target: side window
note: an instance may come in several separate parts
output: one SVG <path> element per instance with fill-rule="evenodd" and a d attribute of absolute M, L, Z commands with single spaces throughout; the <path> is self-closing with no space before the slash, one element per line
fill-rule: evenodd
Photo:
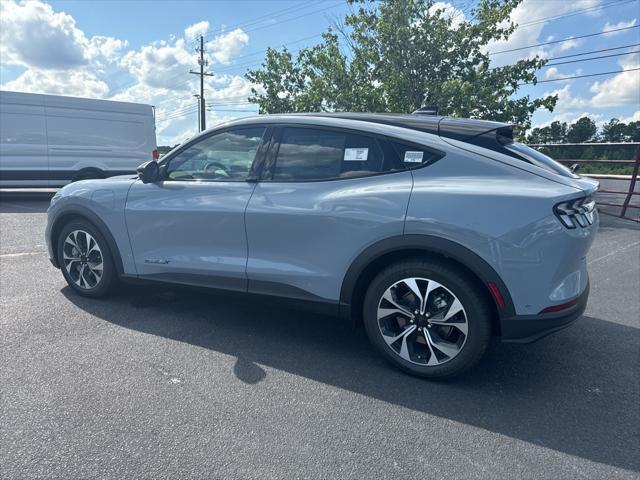
<path fill-rule="evenodd" d="M 171 180 L 230 181 L 242 181 L 246 179 L 264 135 L 265 128 L 253 127 L 227 131 L 207 137 L 182 151 L 170 159 L 167 168 L 167 177 Z"/>
<path fill-rule="evenodd" d="M 406 168 L 415 168 L 435 162 L 444 156 L 443 152 L 431 150 L 425 147 L 405 144 L 400 141 L 389 141 L 390 146 L 396 154 L 399 162 Z"/>
<path fill-rule="evenodd" d="M 273 179 L 283 181 L 303 181 L 360 177 L 404 169 L 397 160 L 397 156 L 394 152 L 389 153 L 385 143 L 374 137 L 347 132 L 310 128 L 288 127 L 283 130 L 277 155 Z"/>

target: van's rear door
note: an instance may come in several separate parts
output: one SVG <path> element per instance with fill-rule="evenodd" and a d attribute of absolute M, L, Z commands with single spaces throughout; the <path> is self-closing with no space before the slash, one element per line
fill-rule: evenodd
<path fill-rule="evenodd" d="M 41 96 L 11 92 L 0 92 L 0 187 L 39 187 L 48 185 L 49 173 L 44 108 Z"/>

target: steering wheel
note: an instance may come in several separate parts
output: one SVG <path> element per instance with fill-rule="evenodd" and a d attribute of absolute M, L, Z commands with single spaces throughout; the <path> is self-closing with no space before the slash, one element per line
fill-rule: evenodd
<path fill-rule="evenodd" d="M 229 177 L 229 172 L 226 167 L 222 164 L 218 162 L 209 162 L 205 165 L 204 169 L 205 173 L 211 171 L 215 166 L 216 173 L 220 170 L 222 171 L 225 177 Z"/>

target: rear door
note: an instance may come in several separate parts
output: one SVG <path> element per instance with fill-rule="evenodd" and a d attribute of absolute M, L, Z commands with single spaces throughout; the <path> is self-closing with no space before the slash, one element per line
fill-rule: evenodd
<path fill-rule="evenodd" d="M 238 127 L 216 132 L 191 142 L 162 162 L 162 168 L 166 170 L 166 180 L 151 184 L 144 184 L 139 181 L 132 185 L 127 200 L 125 214 L 137 272 L 143 278 L 235 290 L 246 291 L 246 273 L 247 247 L 244 217 L 246 207 L 256 184 L 249 178 L 254 160 L 261 155 L 265 126 Z"/>
<path fill-rule="evenodd" d="M 277 130 L 263 175 L 250 200 L 246 215 L 249 254 L 247 269 L 250 292 L 276 295 L 322 302 L 337 302 L 343 277 L 354 258 L 369 245 L 383 238 L 401 234 L 412 185 L 412 174 L 384 138 L 352 131 L 304 126 L 283 126 Z"/>
<path fill-rule="evenodd" d="M 49 168 L 47 150 L 47 140 L 44 107 L 41 96 L 0 92 L 0 186 L 6 187 L 33 186 L 47 186 L 49 181 Z"/>

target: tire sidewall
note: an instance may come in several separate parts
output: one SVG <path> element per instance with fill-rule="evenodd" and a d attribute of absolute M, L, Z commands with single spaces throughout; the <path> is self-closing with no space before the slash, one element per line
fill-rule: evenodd
<path fill-rule="evenodd" d="M 101 297 L 107 295 L 110 291 L 115 279 L 115 270 L 113 263 L 111 252 L 105 239 L 98 229 L 88 222 L 81 220 L 76 220 L 69 223 L 63 227 L 58 238 L 57 249 L 57 255 L 60 262 L 60 268 L 66 281 L 74 291 L 84 296 L 93 297 Z M 72 279 L 66 269 L 63 259 L 63 248 L 65 240 L 70 233 L 76 230 L 87 231 L 97 242 L 102 254 L 103 264 L 103 274 L 101 279 L 97 286 L 91 289 L 81 289 Z"/>
<path fill-rule="evenodd" d="M 476 286 L 464 278 L 464 274 L 455 269 L 440 263 L 429 264 L 417 261 L 404 263 L 385 269 L 372 283 L 366 295 L 363 309 L 364 323 L 367 334 L 374 347 L 396 366 L 409 373 L 420 376 L 437 378 L 455 375 L 467 369 L 478 361 L 486 349 L 491 335 L 491 327 L 487 309 L 483 299 L 477 292 Z M 426 278 L 436 281 L 452 292 L 462 304 L 467 317 L 468 331 L 464 347 L 454 358 L 440 365 L 432 366 L 422 366 L 403 359 L 390 348 L 383 338 L 378 326 L 377 311 L 379 301 L 386 289 L 401 280 L 409 277 Z"/>

